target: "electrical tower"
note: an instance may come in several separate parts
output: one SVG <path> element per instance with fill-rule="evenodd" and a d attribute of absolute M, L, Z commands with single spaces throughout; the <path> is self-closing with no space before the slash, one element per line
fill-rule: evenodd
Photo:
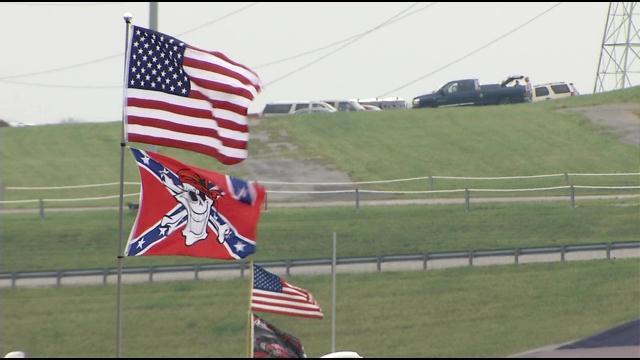
<path fill-rule="evenodd" d="M 639 9 L 636 2 L 611 2 L 609 6 L 596 77 L 593 93 L 626 88 L 640 84 L 640 33 L 639 28 L 640 24 Z"/>

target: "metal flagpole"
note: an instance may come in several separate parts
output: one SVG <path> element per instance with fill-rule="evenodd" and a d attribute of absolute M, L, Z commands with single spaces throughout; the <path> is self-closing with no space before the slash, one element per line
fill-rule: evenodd
<path fill-rule="evenodd" d="M 336 243 L 337 241 L 336 236 L 336 232 L 333 232 L 333 240 L 332 263 L 332 312 L 331 335 L 331 353 L 335 353 L 336 325 Z"/>
<path fill-rule="evenodd" d="M 119 359 L 122 355 L 122 317 L 121 292 L 122 284 L 121 280 L 122 276 L 122 263 L 124 258 L 122 248 L 124 213 L 123 209 L 124 195 L 124 155 L 126 144 L 125 126 L 126 120 L 126 114 L 128 75 L 129 47 L 129 37 L 131 22 L 133 15 L 126 12 L 123 16 L 126 24 L 124 74 L 123 87 L 123 106 L 122 119 L 121 140 L 120 147 L 121 151 L 120 162 L 120 185 L 119 208 L 118 246 L 117 265 L 117 319 L 116 340 L 117 350 L 116 355 Z"/>
<path fill-rule="evenodd" d="M 254 322 L 253 313 L 251 309 L 252 295 L 254 284 L 254 271 L 253 260 L 250 260 L 250 276 L 249 307 L 248 311 L 249 315 L 248 314 L 249 327 L 247 333 L 249 337 L 247 340 L 247 358 L 253 358 L 254 338 Z"/>

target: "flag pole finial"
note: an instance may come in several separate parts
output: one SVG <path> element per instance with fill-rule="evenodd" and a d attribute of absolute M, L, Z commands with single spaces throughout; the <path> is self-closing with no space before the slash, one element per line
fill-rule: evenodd
<path fill-rule="evenodd" d="M 132 14 L 128 12 L 127 12 L 123 14 L 123 19 L 126 21 L 124 22 L 130 23 L 133 17 L 133 14 Z"/>

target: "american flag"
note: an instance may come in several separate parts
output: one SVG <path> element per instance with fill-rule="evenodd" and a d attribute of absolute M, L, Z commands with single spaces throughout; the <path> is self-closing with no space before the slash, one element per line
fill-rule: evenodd
<path fill-rule="evenodd" d="M 322 310 L 319 305 L 313 297 L 307 290 L 291 285 L 277 276 L 254 264 L 254 282 L 251 299 L 251 310 L 257 312 L 263 312 L 302 317 L 322 319 L 323 315 Z"/>
<path fill-rule="evenodd" d="M 220 52 L 198 49 L 168 35 L 134 25 L 131 39 L 127 81 L 127 124 L 126 129 L 128 141 L 180 148 L 213 156 L 226 165 L 239 163 L 248 157 L 247 144 L 249 137 L 247 117 L 248 107 L 260 89 L 260 81 L 256 73 L 243 65 L 236 63 Z"/>

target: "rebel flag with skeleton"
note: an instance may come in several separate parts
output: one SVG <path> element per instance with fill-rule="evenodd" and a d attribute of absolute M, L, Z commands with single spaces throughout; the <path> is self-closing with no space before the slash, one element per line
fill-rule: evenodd
<path fill-rule="evenodd" d="M 164 255 L 178 255 L 224 259 L 241 259 L 255 252 L 257 227 L 260 215 L 261 207 L 265 197 L 265 189 L 256 183 L 185 164 L 163 155 L 131 148 L 132 152 L 140 171 L 142 187 L 139 211 L 128 242 L 125 254 L 129 256 Z"/>

